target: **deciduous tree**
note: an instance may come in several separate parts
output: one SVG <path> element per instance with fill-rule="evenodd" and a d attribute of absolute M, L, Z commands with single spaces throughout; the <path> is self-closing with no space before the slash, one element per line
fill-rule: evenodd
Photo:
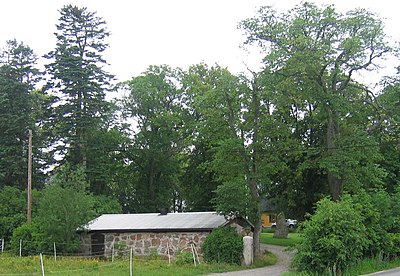
<path fill-rule="evenodd" d="M 368 131 L 372 123 L 366 110 L 374 103 L 371 93 L 356 77 L 357 74 L 378 69 L 377 64 L 392 50 L 386 40 L 382 22 L 374 13 L 361 9 L 352 10 L 345 14 L 338 13 L 332 5 L 320 8 L 313 4 L 305 2 L 284 13 L 280 14 L 270 7 L 262 7 L 256 17 L 242 21 L 240 26 L 247 34 L 247 43 L 258 43 L 265 52 L 265 71 L 272 74 L 271 85 L 277 97 L 274 113 L 280 112 L 286 118 L 291 118 L 286 127 L 296 136 L 299 144 L 309 147 L 308 143 L 312 142 L 312 147 L 320 150 L 318 164 L 314 168 L 326 174 L 326 179 L 332 196 L 335 200 L 339 199 L 345 187 L 349 190 L 356 190 L 359 185 L 379 185 L 383 175 L 381 170 L 376 165 L 380 158 L 374 139 Z M 364 179 L 365 173 L 370 177 Z"/>

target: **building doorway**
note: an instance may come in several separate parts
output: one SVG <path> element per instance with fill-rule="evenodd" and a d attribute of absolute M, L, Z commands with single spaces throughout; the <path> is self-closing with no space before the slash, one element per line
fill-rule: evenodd
<path fill-rule="evenodd" d="M 103 257 L 104 257 L 104 255 L 105 243 L 104 245 L 105 238 L 104 234 L 98 233 L 93 233 L 91 236 L 91 252 L 92 256 Z"/>

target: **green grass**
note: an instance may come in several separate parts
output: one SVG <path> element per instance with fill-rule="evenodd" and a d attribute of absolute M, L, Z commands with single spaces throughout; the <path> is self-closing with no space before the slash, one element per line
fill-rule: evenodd
<path fill-rule="evenodd" d="M 364 259 L 354 266 L 347 270 L 345 274 L 350 276 L 357 275 L 367 274 L 379 271 L 386 270 L 398 267 L 400 267 L 400 259 L 395 260 L 391 261 L 382 261 L 375 259 Z"/>
<path fill-rule="evenodd" d="M 274 228 L 268 227 L 266 227 L 262 229 L 262 233 L 274 233 L 276 229 Z M 288 232 L 291 233 L 296 233 L 298 229 L 299 228 L 288 228 Z"/>
<path fill-rule="evenodd" d="M 278 245 L 283 246 L 292 246 L 300 242 L 302 238 L 300 236 L 298 233 L 289 233 L 288 237 L 287 239 L 283 238 L 275 238 L 273 237 L 273 233 L 261 233 L 260 242 L 266 244 Z"/>
<path fill-rule="evenodd" d="M 355 265 L 346 270 L 343 274 L 343 275 L 350 276 L 354 276 L 368 274 L 376 272 L 390 269 L 398 267 L 400 267 L 400 259 L 395 260 L 386 262 L 387 261 L 382 261 L 375 259 L 364 259 Z M 302 273 L 298 272 L 287 272 L 282 275 L 287 276 L 308 276 L 312 274 L 310 274 L 303 272 Z"/>
<path fill-rule="evenodd" d="M 178 265 L 172 262 L 170 265 L 166 259 L 133 258 L 133 274 L 147 276 L 153 275 L 180 276 L 202 275 L 211 273 L 233 271 L 266 266 L 275 264 L 278 258 L 269 252 L 267 254 L 256 260 L 251 267 L 243 267 L 238 265 L 234 265 L 218 263 L 208 264 L 203 262 L 195 267 L 193 263 L 184 265 Z M 118 259 L 113 262 L 104 260 L 83 258 L 71 258 L 73 257 L 58 258 L 56 262 L 52 257 L 44 257 L 44 263 L 45 275 L 59 275 L 63 276 L 76 275 L 86 276 L 93 275 L 111 275 L 109 276 L 129 275 L 129 259 Z M 26 274 L 41 275 L 40 264 L 40 259 L 38 256 L 28 257 L 13 257 L 0 254 L 0 274 Z"/>

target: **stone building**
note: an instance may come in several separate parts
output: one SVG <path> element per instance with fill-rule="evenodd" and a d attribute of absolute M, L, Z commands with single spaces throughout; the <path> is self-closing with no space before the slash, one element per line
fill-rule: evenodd
<path fill-rule="evenodd" d="M 109 257 L 113 254 L 118 255 L 128 254 L 132 247 L 134 255 L 149 255 L 154 254 L 174 257 L 181 250 L 187 251 L 192 249 L 192 244 L 201 256 L 201 245 L 207 236 L 213 229 L 223 226 L 232 226 L 236 228 L 238 232 L 244 233 L 249 231 L 249 225 L 246 220 L 228 220 L 223 216 L 213 212 L 165 213 L 127 214 L 109 214 L 103 215 L 91 221 L 83 228 L 82 237 L 82 249 L 85 254 L 94 256 Z"/>

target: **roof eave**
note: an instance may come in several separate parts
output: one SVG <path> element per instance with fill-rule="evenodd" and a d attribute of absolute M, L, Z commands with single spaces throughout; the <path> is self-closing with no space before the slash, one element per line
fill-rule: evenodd
<path fill-rule="evenodd" d="M 86 229 L 86 232 L 89 233 L 101 232 L 104 233 L 143 233 L 150 232 L 154 233 L 175 232 L 210 232 L 216 228 L 183 228 L 185 229 L 179 228 L 167 228 L 165 229 L 98 229 L 94 230 Z"/>

